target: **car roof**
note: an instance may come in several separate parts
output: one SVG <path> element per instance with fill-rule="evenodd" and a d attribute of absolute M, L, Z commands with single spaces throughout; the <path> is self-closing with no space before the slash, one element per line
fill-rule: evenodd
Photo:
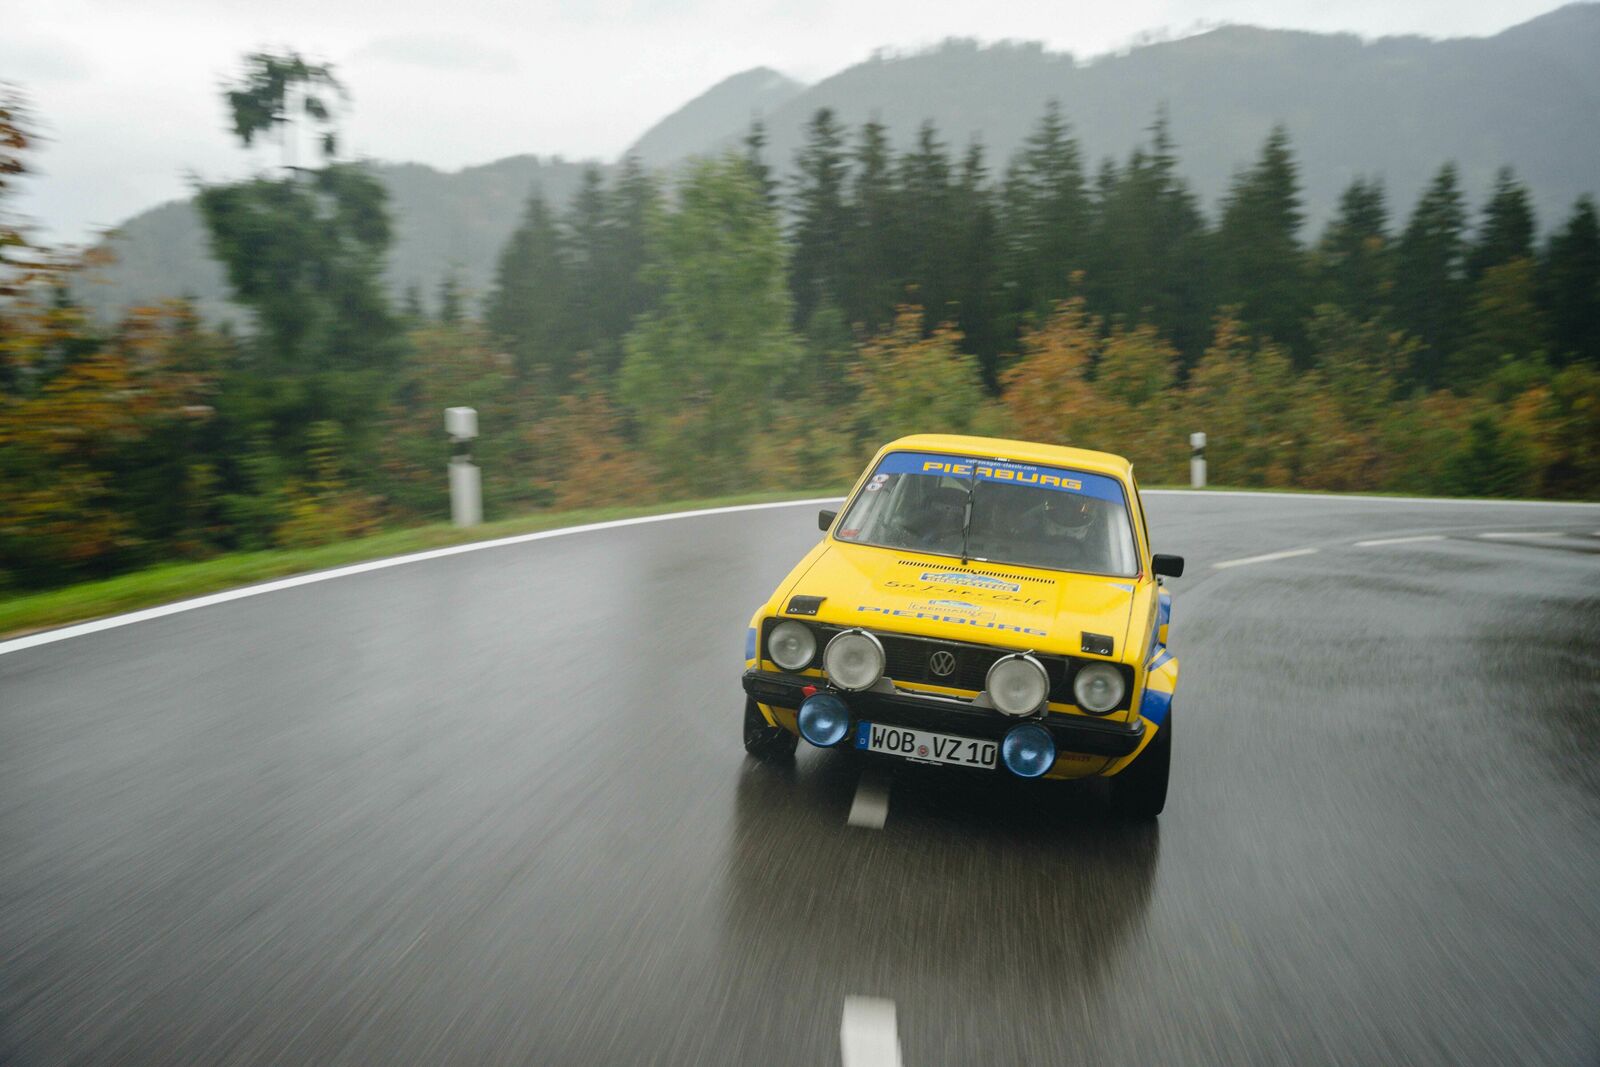
<path fill-rule="evenodd" d="M 981 458 L 1067 467 L 1088 472 L 1103 474 L 1127 482 L 1132 479 L 1132 466 L 1126 458 L 1111 453 L 1054 445 L 1006 439 L 961 435 L 919 434 L 902 437 L 886 444 L 878 453 L 878 458 L 895 451 L 919 451 L 951 453 Z"/>

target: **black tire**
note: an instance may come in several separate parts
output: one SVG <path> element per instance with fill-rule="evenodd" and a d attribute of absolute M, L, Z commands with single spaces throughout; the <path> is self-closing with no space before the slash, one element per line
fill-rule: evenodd
<path fill-rule="evenodd" d="M 743 737 L 745 750 L 750 754 L 764 760 L 780 760 L 793 757 L 799 738 L 781 727 L 769 725 L 753 699 L 747 699 L 743 722 Z"/>
<path fill-rule="evenodd" d="M 1123 816 L 1135 819 L 1152 819 L 1161 814 L 1166 804 L 1170 767 L 1173 714 L 1170 708 L 1166 721 L 1146 748 L 1127 768 L 1110 779 L 1110 800 L 1113 811 Z"/>

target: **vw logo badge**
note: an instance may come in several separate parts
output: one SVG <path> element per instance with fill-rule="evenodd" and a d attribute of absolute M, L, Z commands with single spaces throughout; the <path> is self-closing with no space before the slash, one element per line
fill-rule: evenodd
<path fill-rule="evenodd" d="M 932 673 L 938 676 L 945 677 L 953 673 L 956 665 L 956 660 L 954 654 L 948 651 L 940 650 L 932 654 L 929 661 L 929 666 Z"/>

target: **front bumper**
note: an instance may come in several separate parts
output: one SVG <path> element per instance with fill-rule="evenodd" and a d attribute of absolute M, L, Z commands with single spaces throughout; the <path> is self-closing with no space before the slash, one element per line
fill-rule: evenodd
<path fill-rule="evenodd" d="M 1127 756 L 1138 749 L 1146 729 L 1142 718 L 1130 723 L 1104 721 L 1077 715 L 1046 714 L 1042 719 L 1015 720 L 988 708 L 975 708 L 966 700 L 923 693 L 871 691 L 851 693 L 829 689 L 819 678 L 750 669 L 744 672 L 742 681 L 745 692 L 759 703 L 795 710 L 804 700 L 806 687 L 832 692 L 844 700 L 852 715 L 852 724 L 863 719 L 878 724 L 934 731 L 959 736 L 999 741 L 1019 721 L 1036 721 L 1048 729 L 1059 751 L 1117 757 Z"/>

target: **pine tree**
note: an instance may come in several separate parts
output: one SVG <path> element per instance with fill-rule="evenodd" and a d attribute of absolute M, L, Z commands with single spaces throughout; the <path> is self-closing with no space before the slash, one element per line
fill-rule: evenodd
<path fill-rule="evenodd" d="M 1600 225 L 1594 200 L 1585 195 L 1576 202 L 1572 215 L 1561 229 L 1550 237 L 1539 265 L 1539 302 L 1548 325 L 1551 353 L 1556 363 L 1583 362 L 1600 369 Z"/>
<path fill-rule="evenodd" d="M 1461 342 L 1468 298 L 1465 283 L 1465 214 L 1453 162 L 1443 165 L 1420 199 L 1396 249 L 1394 303 L 1396 324 L 1422 342 L 1412 374 L 1413 381 L 1431 390 L 1447 384 L 1445 369 Z"/>
<path fill-rule="evenodd" d="M 999 386 L 999 360 L 1002 337 L 999 329 L 998 224 L 981 143 L 974 141 L 967 150 L 953 194 L 952 217 L 958 233 L 954 251 L 953 295 L 958 305 L 958 323 L 966 349 L 975 355 L 986 388 L 997 393 Z"/>
<path fill-rule="evenodd" d="M 592 352 L 604 341 L 606 309 L 611 297 L 605 288 L 609 213 L 608 199 L 601 173 L 596 165 L 584 167 L 579 186 L 562 221 L 569 274 L 568 309 L 572 343 L 576 351 Z"/>
<path fill-rule="evenodd" d="M 1287 346 L 1292 353 L 1303 358 L 1305 350 L 1305 325 L 1310 313 L 1310 289 L 1306 275 L 1306 261 L 1297 237 L 1303 220 L 1298 179 L 1298 168 L 1292 156 L 1286 129 L 1277 125 L 1264 142 L 1259 159 L 1251 169 L 1236 176 L 1225 199 L 1216 239 L 1216 271 L 1219 281 L 1218 302 L 1240 308 L 1243 320 L 1255 333 Z"/>
<path fill-rule="evenodd" d="M 1084 267 L 1089 243 L 1090 204 L 1084 178 L 1081 150 L 1062 114 L 1059 102 L 1052 99 L 1008 170 L 1003 196 L 1006 255 L 1005 283 L 1013 294 L 1012 309 L 1017 314 L 1043 313 L 1072 289 L 1074 273 Z"/>
<path fill-rule="evenodd" d="M 564 384 L 573 369 L 573 350 L 568 319 L 570 280 L 564 244 L 555 218 L 541 192 L 536 188 L 529 198 L 523 218 L 502 251 L 485 315 L 485 326 L 508 346 L 520 375 L 526 376 L 539 371 L 553 371 L 558 384 Z"/>
<path fill-rule="evenodd" d="M 955 256 L 955 222 L 952 211 L 951 167 L 946 145 L 939 139 L 933 122 L 922 123 L 914 147 L 901 155 L 896 164 L 898 238 L 895 257 L 904 270 L 909 300 L 914 289 L 914 302 L 925 310 L 924 325 L 929 331 L 953 319 Z"/>
<path fill-rule="evenodd" d="M 775 209 L 778 205 L 778 194 L 779 182 L 771 176 L 771 166 L 765 160 L 764 152 L 768 139 L 764 122 L 759 119 L 753 120 L 744 140 L 745 156 L 751 172 L 769 205 Z"/>
<path fill-rule="evenodd" d="M 1178 175 L 1176 152 L 1164 108 L 1151 126 L 1149 148 L 1135 148 L 1123 169 L 1106 160 L 1097 182 L 1093 247 L 1088 254 L 1088 289 L 1094 310 L 1101 316 L 1130 323 L 1147 321 L 1158 327 L 1190 361 L 1197 358 L 1209 340 L 1212 305 L 1207 288 L 1204 260 L 1207 229 L 1193 195 Z"/>
<path fill-rule="evenodd" d="M 845 198 L 849 166 L 843 147 L 844 131 L 829 108 L 819 109 L 805 129 L 805 143 L 797 154 L 794 192 L 791 199 L 793 255 L 790 272 L 795 322 L 803 327 L 817 307 L 825 303 L 838 305 L 845 278 L 844 250 L 850 226 Z"/>
<path fill-rule="evenodd" d="M 1488 269 L 1516 259 L 1532 259 L 1534 252 L 1535 221 L 1526 186 L 1516 180 L 1510 166 L 1499 169 L 1491 196 L 1484 209 L 1484 215 L 1466 262 L 1466 273 L 1469 283 L 1476 283 Z"/>
<path fill-rule="evenodd" d="M 448 325 L 458 325 L 464 318 L 463 300 L 460 283 L 453 267 L 446 272 L 439 285 L 439 322 Z"/>
<path fill-rule="evenodd" d="M 606 201 L 605 239 L 599 275 L 600 292 L 604 295 L 599 318 L 599 339 L 594 342 L 596 363 L 603 383 L 619 368 L 622 357 L 621 342 L 639 316 L 656 307 L 661 287 L 648 277 L 649 235 L 661 208 L 661 193 L 656 179 L 642 166 L 636 156 L 625 158 Z"/>
<path fill-rule="evenodd" d="M 905 298 L 904 273 L 894 258 L 897 244 L 896 209 L 898 201 L 886 128 L 874 119 L 861 126 L 858 141 L 852 152 L 853 172 L 849 198 L 850 221 L 847 279 L 841 305 L 849 320 L 871 334 L 894 320 L 897 305 Z"/>
<path fill-rule="evenodd" d="M 1318 249 L 1319 296 L 1322 301 L 1332 304 L 1357 323 L 1369 323 L 1381 317 L 1385 311 L 1392 282 L 1391 263 L 1392 251 L 1388 234 L 1388 214 L 1385 190 L 1380 180 L 1357 177 L 1341 194 L 1338 215 L 1329 223 Z"/>

